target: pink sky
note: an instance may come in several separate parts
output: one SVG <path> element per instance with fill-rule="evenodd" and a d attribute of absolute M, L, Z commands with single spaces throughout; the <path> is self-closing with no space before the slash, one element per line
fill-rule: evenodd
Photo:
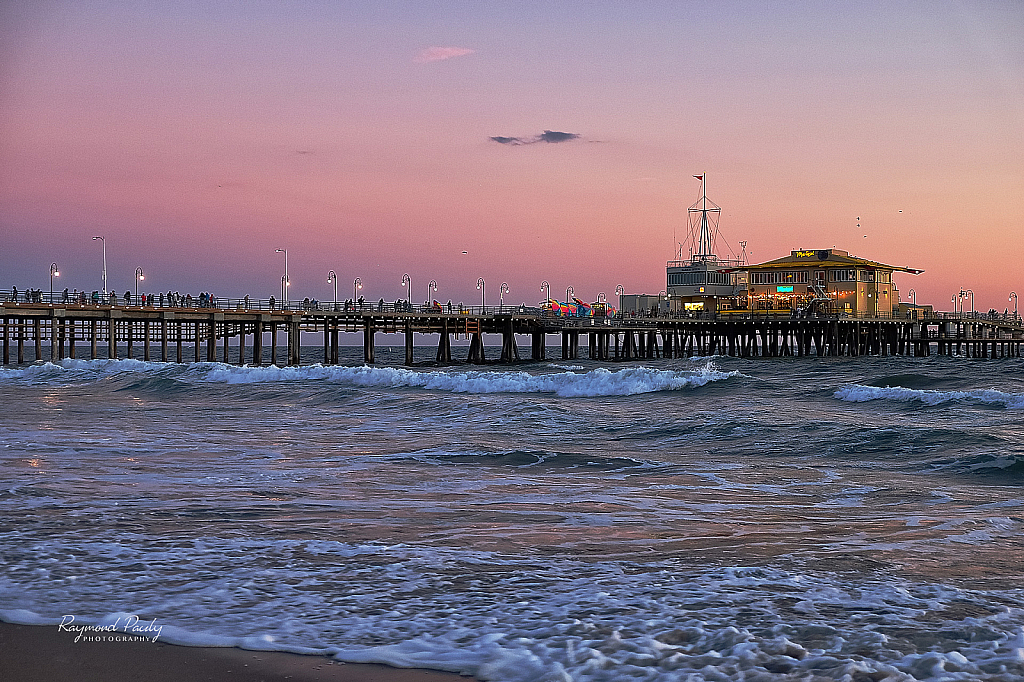
<path fill-rule="evenodd" d="M 924 275 L 896 277 L 904 295 L 913 286 L 918 301 L 948 310 L 950 296 L 962 287 L 975 291 L 977 309 L 1006 308 L 1009 290 L 1024 291 L 1024 4 L 1009 1 L 813 3 L 569 3 L 261 2 L 129 3 L 53 1 L 0 4 L 0 288 L 49 287 L 48 265 L 59 263 L 62 287 L 99 288 L 102 255 L 93 234 L 106 237 L 111 288 L 133 289 L 135 267 L 144 268 L 150 290 L 267 297 L 278 292 L 286 247 L 294 296 L 333 297 L 325 275 L 335 269 L 343 299 L 358 275 L 368 298 L 403 299 L 402 273 L 411 274 L 414 300 L 424 300 L 429 279 L 438 281 L 437 299 L 479 303 L 476 278 L 485 277 L 489 303 L 496 303 L 500 282 L 509 283 L 507 301 L 536 303 L 542 279 L 561 297 L 568 285 L 589 301 L 621 284 L 631 293 L 657 293 L 699 187 L 692 174 L 707 172 L 709 196 L 723 208 L 721 230 L 734 249 L 744 239 L 754 261 L 770 260 L 797 248 L 838 247 L 867 258 L 925 269 Z M 491 137 L 537 139 L 546 129 L 580 135 L 558 143 L 500 144 Z"/>

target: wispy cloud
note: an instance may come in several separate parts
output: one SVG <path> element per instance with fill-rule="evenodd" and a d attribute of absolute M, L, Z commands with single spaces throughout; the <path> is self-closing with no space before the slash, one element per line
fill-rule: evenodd
<path fill-rule="evenodd" d="M 559 143 L 581 138 L 580 134 L 546 130 L 541 134 L 530 138 L 516 137 L 494 136 L 488 138 L 501 144 L 514 146 L 538 143 L 540 142 L 555 143 Z"/>
<path fill-rule="evenodd" d="M 445 60 L 474 53 L 473 49 L 457 47 L 445 47 L 431 46 L 421 51 L 413 60 L 415 63 L 426 63 Z"/>

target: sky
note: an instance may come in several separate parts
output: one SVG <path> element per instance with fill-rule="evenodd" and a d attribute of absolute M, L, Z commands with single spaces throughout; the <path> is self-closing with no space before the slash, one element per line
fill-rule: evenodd
<path fill-rule="evenodd" d="M 327 271 L 337 272 L 340 300 L 350 297 L 357 276 L 368 300 L 408 298 L 402 275 L 411 277 L 412 300 L 434 299 L 480 303 L 479 277 L 489 306 L 507 282 L 506 302 L 536 304 L 544 279 L 559 299 L 570 285 L 586 301 L 615 291 L 656 294 L 665 288 L 665 266 L 686 236 L 686 211 L 701 190 L 693 175 L 706 174 L 708 197 L 722 207 L 719 255 L 738 252 L 741 239 L 753 263 L 778 258 L 795 249 L 838 247 L 858 256 L 926 271 L 894 276 L 902 295 L 947 311 L 960 288 L 973 290 L 977 309 L 1007 308 L 1009 291 L 1024 291 L 1024 2 L 959 0 L 814 2 L 666 1 L 384 2 L 220 0 L 186 1 L 0 0 L 0 288 L 48 288 L 51 262 L 62 272 L 55 286 L 91 290 L 101 287 L 101 234 L 106 244 L 110 289 L 134 289 L 136 267 L 147 275 L 143 289 L 265 298 L 279 293 L 286 248 L 292 297 L 334 298 Z"/>

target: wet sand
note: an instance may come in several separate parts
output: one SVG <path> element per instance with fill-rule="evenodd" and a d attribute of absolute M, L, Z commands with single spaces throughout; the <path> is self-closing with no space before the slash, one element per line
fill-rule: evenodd
<path fill-rule="evenodd" d="M 272 652 L 249 651 L 233 648 L 184 647 L 157 642 L 75 642 L 75 633 L 59 631 L 56 626 L 28 626 L 0 623 L 0 680 L 17 680 L 21 682 L 50 682 L 73 679 L 79 682 L 108 682 L 112 680 L 146 680 L 150 682 L 286 682 L 473 682 L 473 678 L 435 671 L 392 668 L 388 666 L 340 663 L 326 657 Z"/>

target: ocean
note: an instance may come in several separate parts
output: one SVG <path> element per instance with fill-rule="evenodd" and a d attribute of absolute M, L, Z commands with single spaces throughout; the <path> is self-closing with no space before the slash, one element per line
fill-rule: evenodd
<path fill-rule="evenodd" d="M 0 619 L 13 623 L 117 626 L 146 622 L 161 641 L 333 655 L 340 660 L 453 670 L 491 681 L 1022 680 L 1024 668 L 1024 361 L 894 357 L 741 359 L 721 357 L 604 363 L 554 360 L 505 366 L 400 367 L 405 348 L 378 349 L 376 367 L 363 366 L 360 348 L 342 348 L 346 366 L 321 367 L 322 350 L 306 347 L 306 365 L 292 369 L 78 359 L 0 370 Z M 433 356 L 434 348 L 416 348 L 419 360 Z"/>

